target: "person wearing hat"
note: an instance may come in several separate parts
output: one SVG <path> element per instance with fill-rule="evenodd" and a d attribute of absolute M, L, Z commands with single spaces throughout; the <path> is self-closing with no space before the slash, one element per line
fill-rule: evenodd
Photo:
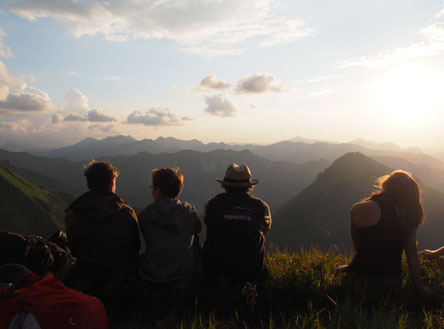
<path fill-rule="evenodd" d="M 216 281 L 223 277 L 234 283 L 242 284 L 246 282 L 252 282 L 264 279 L 267 274 L 267 267 L 265 253 L 265 236 L 270 229 L 272 221 L 269 206 L 262 200 L 255 197 L 250 193 L 259 180 L 251 178 L 251 172 L 247 165 L 238 165 L 234 163 L 227 168 L 224 179 L 216 179 L 225 191 L 208 201 L 205 207 L 203 219 L 206 226 L 206 239 L 203 249 L 203 264 L 206 277 L 209 281 Z"/>

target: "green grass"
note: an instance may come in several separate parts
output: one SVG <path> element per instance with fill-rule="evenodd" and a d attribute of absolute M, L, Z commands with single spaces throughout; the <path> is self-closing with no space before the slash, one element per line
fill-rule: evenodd
<path fill-rule="evenodd" d="M 50 235 L 58 229 L 63 228 L 64 211 L 73 198 L 67 194 L 61 193 L 41 187 L 23 178 L 4 166 L 0 165 L 0 216 L 2 219 L 2 227 L 9 230 L 26 234 Z"/>
<path fill-rule="evenodd" d="M 422 261 L 423 279 L 435 292 L 434 296 L 423 298 L 417 293 L 408 278 L 407 267 L 404 260 L 404 274 L 398 285 L 392 282 L 368 280 L 333 274 L 336 266 L 350 261 L 351 257 L 339 255 L 334 251 L 323 253 L 315 249 L 308 251 L 301 250 L 297 253 L 290 253 L 273 250 L 269 256 L 270 278 L 265 282 L 256 286 L 233 288 L 223 282 L 214 286 L 203 284 L 191 286 L 183 291 L 160 291 L 154 293 L 134 282 L 113 289 L 113 296 L 109 295 L 106 301 L 111 329 L 122 328 L 134 329 L 151 328 L 245 328 L 388 328 L 444 328 L 444 312 L 443 308 L 444 286 L 444 260 Z"/>

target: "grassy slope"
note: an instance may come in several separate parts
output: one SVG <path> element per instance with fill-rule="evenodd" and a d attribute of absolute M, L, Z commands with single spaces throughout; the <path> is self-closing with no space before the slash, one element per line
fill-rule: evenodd
<path fill-rule="evenodd" d="M 43 188 L 23 178 L 4 166 L 0 166 L 0 215 L 2 228 L 16 232 L 27 234 L 50 235 L 56 230 L 63 227 L 62 219 L 64 210 L 72 200 L 72 196 Z"/>
<path fill-rule="evenodd" d="M 113 304 L 107 306 L 111 329 L 174 328 L 351 328 L 444 328 L 444 311 L 442 307 L 444 292 L 444 260 L 422 261 L 423 280 L 432 288 L 436 295 L 429 298 L 423 298 L 418 295 L 408 278 L 407 267 L 404 260 L 404 272 L 399 289 L 387 282 L 370 281 L 334 274 L 335 266 L 350 262 L 350 257 L 339 255 L 333 251 L 323 253 L 318 250 L 302 251 L 295 253 L 273 251 L 269 257 L 270 279 L 255 291 L 229 287 L 222 283 L 214 287 L 202 285 L 198 288 L 191 288 L 181 292 L 163 292 L 153 293 L 148 289 L 140 287 L 115 287 L 114 292 L 131 291 L 128 295 L 121 295 L 113 298 Z"/>

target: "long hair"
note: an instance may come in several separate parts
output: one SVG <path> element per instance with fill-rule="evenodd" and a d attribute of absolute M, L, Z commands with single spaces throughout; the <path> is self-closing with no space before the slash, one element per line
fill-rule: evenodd
<path fill-rule="evenodd" d="M 382 176 L 377 179 L 378 186 L 380 190 L 372 194 L 372 196 L 384 193 L 388 195 L 397 205 L 397 213 L 403 227 L 409 232 L 417 228 L 424 220 L 424 213 L 421 198 L 421 190 L 418 183 L 409 172 L 401 170 L 395 170 L 389 175 Z"/>

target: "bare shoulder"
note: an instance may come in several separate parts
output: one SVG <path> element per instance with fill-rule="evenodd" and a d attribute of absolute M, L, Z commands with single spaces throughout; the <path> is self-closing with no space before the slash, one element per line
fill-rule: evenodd
<path fill-rule="evenodd" d="M 353 205 L 350 212 L 351 214 L 351 220 L 357 228 L 363 228 L 372 226 L 376 224 L 380 220 L 381 214 L 381 210 L 378 204 L 371 200 L 362 201 L 357 203 Z"/>

